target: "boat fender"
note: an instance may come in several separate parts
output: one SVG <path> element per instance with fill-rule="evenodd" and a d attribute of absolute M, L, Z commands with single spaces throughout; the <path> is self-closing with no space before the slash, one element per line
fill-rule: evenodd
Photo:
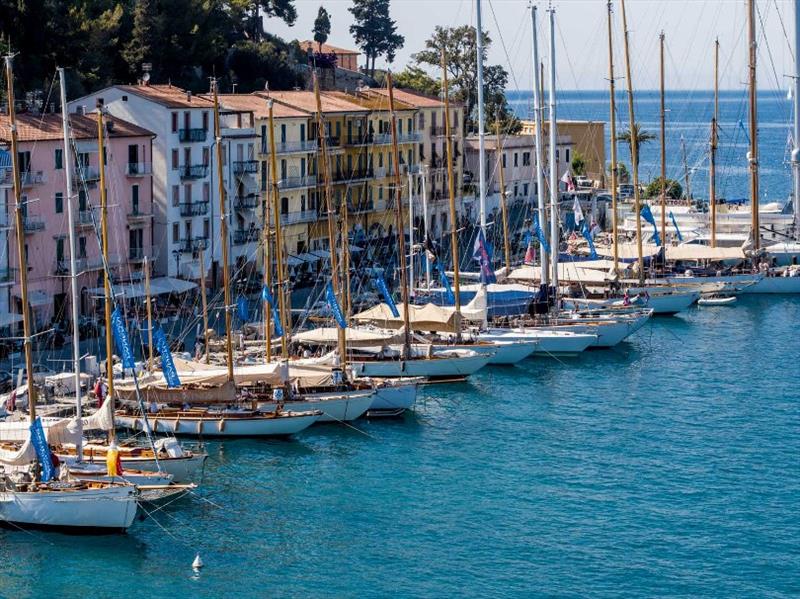
<path fill-rule="evenodd" d="M 197 422 L 196 433 L 198 435 L 200 435 L 202 430 L 202 420 L 198 420 Z"/>
<path fill-rule="evenodd" d="M 218 426 L 218 432 L 223 432 L 224 430 L 225 424 L 225 420 L 224 418 L 220 420 Z"/>
<path fill-rule="evenodd" d="M 192 563 L 192 568 L 196 571 L 204 567 L 204 564 L 199 554 L 199 552 L 194 559 Z"/>

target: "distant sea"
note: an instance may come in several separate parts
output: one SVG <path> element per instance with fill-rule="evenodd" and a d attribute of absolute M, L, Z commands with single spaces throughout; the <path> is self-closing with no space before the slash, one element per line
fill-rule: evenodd
<path fill-rule="evenodd" d="M 682 157 L 682 139 L 686 149 L 687 163 L 691 170 L 691 186 L 693 197 L 708 198 L 708 168 L 710 124 L 713 113 L 713 91 L 668 91 L 666 95 L 666 118 L 667 176 L 684 184 L 684 169 Z M 791 189 L 791 171 L 789 162 L 791 153 L 792 102 L 787 99 L 786 92 L 763 91 L 758 94 L 758 135 L 760 158 L 760 201 L 786 201 Z M 720 91 L 719 108 L 719 145 L 717 163 L 718 196 L 732 199 L 749 197 L 749 179 L 746 155 L 749 147 L 747 94 L 745 90 Z M 655 134 L 657 138 L 642 146 L 640 178 L 645 181 L 660 175 L 660 97 L 658 91 L 636 91 L 634 108 L 635 117 L 644 130 Z M 559 119 L 598 120 L 606 122 L 606 161 L 610 163 L 609 95 L 607 91 L 564 91 L 557 94 L 557 115 Z M 519 118 L 532 119 L 532 92 L 508 92 L 509 103 Z M 627 94 L 618 90 L 616 101 L 618 133 L 628 128 Z M 630 155 L 627 144 L 618 145 L 618 158 L 630 167 Z"/>

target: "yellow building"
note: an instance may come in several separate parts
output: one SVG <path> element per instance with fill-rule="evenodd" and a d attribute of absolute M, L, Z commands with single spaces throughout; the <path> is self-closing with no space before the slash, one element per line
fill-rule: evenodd
<path fill-rule="evenodd" d="M 586 175 L 599 182 L 603 181 L 605 170 L 606 159 L 605 148 L 605 121 L 596 121 L 557 120 L 558 135 L 571 138 L 573 145 L 573 152 L 581 155 L 586 163 Z M 535 121 L 523 120 L 521 134 L 526 135 L 536 135 Z M 548 136 L 549 124 L 545 120 L 543 127 L 545 136 Z"/>

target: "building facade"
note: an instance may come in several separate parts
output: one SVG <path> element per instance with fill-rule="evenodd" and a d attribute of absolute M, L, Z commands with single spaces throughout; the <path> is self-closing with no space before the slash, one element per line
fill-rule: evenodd
<path fill-rule="evenodd" d="M 606 160 L 605 123 L 600 121 L 557 120 L 557 132 L 559 136 L 569 137 L 573 143 L 572 152 L 580 155 L 585 162 L 586 175 L 603 185 Z M 522 121 L 522 135 L 535 135 L 535 121 Z M 546 120 L 543 125 L 545 137 L 549 134 L 549 124 Z"/>

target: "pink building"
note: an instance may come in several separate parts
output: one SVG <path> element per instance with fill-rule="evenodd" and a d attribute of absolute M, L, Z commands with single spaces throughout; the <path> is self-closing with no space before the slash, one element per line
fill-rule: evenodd
<path fill-rule="evenodd" d="M 21 175 L 25 242 L 28 264 L 29 300 L 38 331 L 54 320 L 69 322 L 70 275 L 70 251 L 67 209 L 66 175 L 60 114 L 20 114 L 18 118 L 18 164 Z M 150 260 L 156 258 L 152 237 L 153 216 L 151 163 L 153 134 L 145 129 L 112 117 L 107 118 L 105 185 L 108 193 L 109 263 L 116 282 L 137 281 L 142 278 L 145 256 Z M 99 165 L 96 115 L 71 114 L 70 118 L 73 150 L 71 161 L 74 173 L 77 262 L 82 316 L 93 315 L 95 296 L 90 290 L 103 284 L 103 267 L 101 259 Z M 6 235 L 0 237 L 0 262 L 5 262 L 11 271 L 11 284 L 0 288 L 0 292 L 9 294 L 0 303 L 13 315 L 22 313 L 18 272 L 17 239 L 14 224 L 15 199 L 10 169 L 0 170 L 0 227 L 5 224 Z M 9 151 L 10 130 L 8 117 L 0 114 L 0 148 Z"/>

